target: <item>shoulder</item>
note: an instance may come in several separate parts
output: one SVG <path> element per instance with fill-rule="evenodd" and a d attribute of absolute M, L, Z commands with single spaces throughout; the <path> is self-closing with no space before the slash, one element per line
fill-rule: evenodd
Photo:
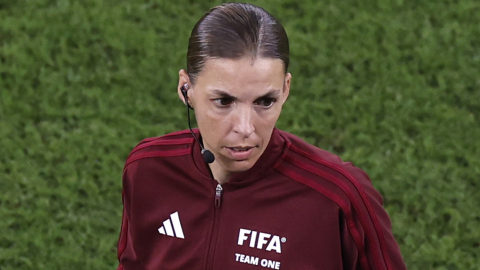
<path fill-rule="evenodd" d="M 373 186 L 367 174 L 362 170 L 356 167 L 352 163 L 343 161 L 337 156 L 307 143 L 295 136 L 284 132 L 279 133 L 286 140 L 286 146 L 281 164 L 276 169 L 294 180 L 313 189 L 327 197 L 338 205 L 342 211 L 342 215 L 350 235 L 358 250 L 359 259 L 364 268 L 368 268 L 370 261 L 374 264 L 376 269 L 393 269 L 392 265 L 399 269 L 405 269 L 404 263 L 401 257 L 400 251 L 391 231 L 391 225 L 389 217 L 382 205 L 383 201 L 381 195 Z"/>
<path fill-rule="evenodd" d="M 186 155 L 190 153 L 192 148 L 194 139 L 191 134 L 189 130 L 184 130 L 157 137 L 147 138 L 141 141 L 131 152 L 128 157 L 126 162 L 125 167 L 134 162 L 141 159 L 156 157 L 170 157 Z"/>
<path fill-rule="evenodd" d="M 370 179 L 364 171 L 356 167 L 350 162 L 345 162 L 338 156 L 325 150 L 321 149 L 306 142 L 296 136 L 284 131 L 279 131 L 279 135 L 282 136 L 286 143 L 281 165 L 277 166 L 277 169 L 294 180 L 310 187 L 338 202 L 339 201 L 357 202 L 360 204 L 369 204 L 368 201 L 372 199 L 382 203 L 382 199 L 379 193 L 373 187 Z"/>
<path fill-rule="evenodd" d="M 306 142 L 302 139 L 297 136 L 287 132 L 279 130 L 279 134 L 285 139 L 287 149 L 289 150 L 291 154 L 296 153 L 302 155 L 306 157 L 310 157 L 312 160 L 316 160 L 322 163 L 329 162 L 333 164 L 339 165 L 343 165 L 345 162 L 342 161 L 340 157 L 336 155 Z"/>
<path fill-rule="evenodd" d="M 337 156 L 307 143 L 293 135 L 284 132 L 280 134 L 285 138 L 286 146 L 281 164 L 276 169 L 291 179 L 311 188 L 335 203 L 341 210 L 349 230 L 356 244 L 360 249 L 360 256 L 364 256 L 365 250 L 362 243 L 366 241 L 371 245 L 371 249 L 383 253 L 386 247 L 386 236 L 391 238 L 389 218 L 382 206 L 383 200 L 380 194 L 373 186 L 367 174 L 362 170 L 356 167 L 352 163 L 343 161 Z"/>

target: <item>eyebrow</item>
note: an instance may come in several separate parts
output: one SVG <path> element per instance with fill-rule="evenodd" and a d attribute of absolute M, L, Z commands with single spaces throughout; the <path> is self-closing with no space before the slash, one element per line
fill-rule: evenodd
<path fill-rule="evenodd" d="M 237 98 L 224 91 L 215 89 L 211 91 L 214 94 L 220 96 L 224 98 L 230 98 L 235 99 Z M 275 90 L 272 90 L 261 96 L 256 98 L 256 100 L 259 99 L 268 97 L 277 96 L 280 94 L 281 90 L 277 90 L 279 89 Z"/>
<path fill-rule="evenodd" d="M 212 89 L 212 93 L 219 96 L 224 97 L 234 98 L 235 97 L 231 95 L 224 91 L 220 90 L 218 90 L 214 89 L 213 91 Z"/>

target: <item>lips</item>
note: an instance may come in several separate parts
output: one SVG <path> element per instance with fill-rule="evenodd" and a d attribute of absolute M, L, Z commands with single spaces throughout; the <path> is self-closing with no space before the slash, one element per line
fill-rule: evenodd
<path fill-rule="evenodd" d="M 250 150 L 250 149 L 254 147 L 227 147 L 230 149 L 234 151 L 241 152 Z"/>
<path fill-rule="evenodd" d="M 249 158 L 252 154 L 253 150 L 255 147 L 249 146 L 237 146 L 235 147 L 225 147 L 225 148 L 231 157 L 236 160 L 245 160 Z"/>

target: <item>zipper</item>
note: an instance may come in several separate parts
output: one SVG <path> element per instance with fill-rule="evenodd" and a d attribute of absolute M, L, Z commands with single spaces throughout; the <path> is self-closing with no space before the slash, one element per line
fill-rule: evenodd
<path fill-rule="evenodd" d="M 221 185 L 219 184 L 217 184 L 215 195 L 215 206 L 216 208 L 220 208 L 221 206 L 221 198 L 223 189 Z"/>
<path fill-rule="evenodd" d="M 215 190 L 215 194 L 214 205 L 215 203 L 214 212 L 214 219 L 212 229 L 211 239 L 210 240 L 209 247 L 206 260 L 206 270 L 210 270 L 213 269 L 213 264 L 215 255 L 216 247 L 217 240 L 219 231 L 219 225 L 218 227 L 220 213 L 219 212 L 221 207 L 222 197 L 223 187 L 219 184 L 217 184 L 217 186 Z"/>

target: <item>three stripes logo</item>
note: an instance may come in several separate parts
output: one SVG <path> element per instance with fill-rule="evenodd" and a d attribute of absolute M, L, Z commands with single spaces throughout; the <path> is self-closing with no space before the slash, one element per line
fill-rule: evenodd
<path fill-rule="evenodd" d="M 178 212 L 174 212 L 176 213 L 171 214 L 169 219 L 165 220 L 160 228 L 158 228 L 158 232 L 161 234 L 179 238 L 184 239 L 184 235 L 182 227 L 180 221 Z"/>

